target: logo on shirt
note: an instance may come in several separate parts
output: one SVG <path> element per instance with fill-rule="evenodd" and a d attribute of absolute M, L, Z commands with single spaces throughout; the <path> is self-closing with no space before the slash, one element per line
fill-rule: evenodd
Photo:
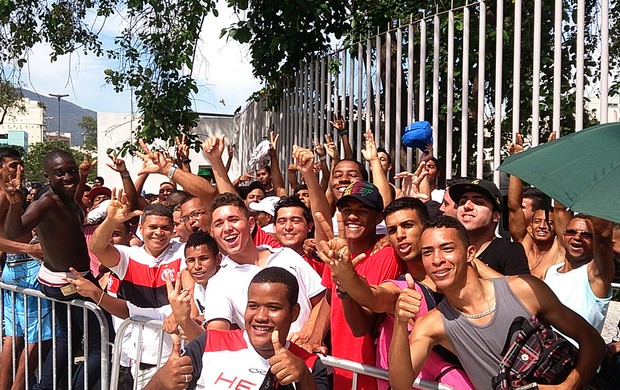
<path fill-rule="evenodd" d="M 169 278 L 171 282 L 175 282 L 176 280 L 176 272 L 175 270 L 170 268 L 167 268 L 161 271 L 161 277 L 164 282 Z"/>

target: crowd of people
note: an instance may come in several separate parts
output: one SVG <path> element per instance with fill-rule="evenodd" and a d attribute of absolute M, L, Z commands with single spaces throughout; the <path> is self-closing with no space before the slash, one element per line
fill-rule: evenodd
<path fill-rule="evenodd" d="M 416 172 L 391 173 L 399 160 L 377 145 L 371 131 L 365 132 L 362 154 L 367 165 L 355 160 L 343 120 L 331 122 L 340 139 L 315 142 L 313 149 L 293 146 L 286 174 L 291 192 L 287 191 L 278 153 L 278 136 L 271 133 L 265 157 L 234 181 L 228 176 L 233 150 L 227 150 L 224 137 L 206 138 L 202 151 L 213 167 L 212 179 L 191 173 L 188 147 L 179 139 L 173 158 L 141 142 L 142 170 L 129 173 L 123 160 L 111 155 L 108 167 L 119 174 L 124 188 L 108 188 L 98 176 L 91 187 L 86 182 L 97 161 L 76 162 L 67 151 L 52 150 L 42 162 L 48 185 L 27 190 L 23 185 L 23 163 L 17 150 L 0 147 L 0 250 L 5 253 L 1 282 L 42 291 L 48 297 L 61 301 L 88 300 L 108 314 L 110 329 L 116 329 L 124 319 L 137 316 L 163 321 L 164 334 L 147 328 L 122 335 L 118 389 L 351 389 L 352 372 L 323 366 L 318 352 L 388 370 L 390 382 L 361 374 L 357 381 L 357 389 L 410 389 L 417 378 L 443 383 L 457 389 L 492 389 L 512 321 L 519 317 L 538 317 L 579 348 L 568 376 L 557 379 L 562 388 L 580 389 L 595 380 L 603 386 L 618 383 L 618 343 L 605 344 L 600 335 L 612 294 L 611 284 L 615 276 L 615 258 L 620 258 L 620 224 L 573 212 L 511 176 L 506 201 L 495 184 L 481 178 L 451 179 L 443 189 L 439 179 L 441 164 L 430 145 L 420 154 Z M 53 325 L 51 302 L 4 291 L 3 344 L 0 366 L 0 389 L 25 389 L 26 377 L 35 389 L 51 389 L 60 384 L 78 389 L 96 388 L 102 374 L 101 349 L 106 347 L 96 315 L 77 306 L 56 305 Z M 158 194 L 145 194 L 142 189 L 147 179 L 161 181 Z M 510 238 L 498 237 L 498 223 L 507 212 Z M 84 352 L 84 363 L 68 371 L 78 348 Z M 519 138 L 507 150 L 518 154 L 523 148 Z"/>

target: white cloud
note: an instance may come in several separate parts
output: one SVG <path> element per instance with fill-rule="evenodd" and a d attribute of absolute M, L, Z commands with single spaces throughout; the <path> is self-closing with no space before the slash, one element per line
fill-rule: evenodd
<path fill-rule="evenodd" d="M 195 97 L 195 109 L 200 112 L 232 113 L 238 106 L 243 106 L 248 96 L 261 87 L 253 75 L 246 48 L 234 42 L 219 38 L 221 29 L 230 25 L 235 20 L 232 11 L 222 4 L 218 4 L 219 17 L 208 16 L 201 34 L 202 39 L 197 54 L 194 75 L 198 80 L 199 92 Z M 46 96 L 50 93 L 66 93 L 70 95 L 67 100 L 86 108 L 100 112 L 131 112 L 131 99 L 128 91 L 118 95 L 104 80 L 104 69 L 117 67 L 116 62 L 103 57 L 78 53 L 61 57 L 55 62 L 50 61 L 48 46 L 38 45 L 31 52 L 27 65 L 22 74 L 22 82 L 27 88 Z M 119 26 L 124 23 L 122 15 L 107 20 L 101 31 L 106 48 L 112 48 L 114 36 L 120 31 Z M 220 103 L 221 99 L 225 101 L 225 106 Z"/>

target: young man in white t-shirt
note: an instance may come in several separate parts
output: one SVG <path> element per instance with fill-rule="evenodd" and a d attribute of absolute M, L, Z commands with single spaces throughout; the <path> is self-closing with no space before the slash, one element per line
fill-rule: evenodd
<path fill-rule="evenodd" d="M 314 307 L 324 296 L 325 290 L 318 275 L 299 255 L 289 248 L 272 248 L 266 245 L 255 246 L 251 233 L 255 223 L 243 201 L 237 195 L 225 193 L 219 195 L 213 203 L 211 214 L 211 231 L 222 253 L 226 253 L 222 260 L 220 269 L 207 285 L 206 299 L 209 303 L 205 310 L 205 321 L 207 321 L 207 329 L 229 329 L 234 323 L 243 329 L 244 325 L 243 317 L 247 301 L 247 291 L 251 280 L 263 267 L 278 266 L 286 269 L 296 277 L 300 286 L 299 296 L 300 312 L 299 318 L 291 325 L 291 333 L 300 331 L 310 316 Z"/>

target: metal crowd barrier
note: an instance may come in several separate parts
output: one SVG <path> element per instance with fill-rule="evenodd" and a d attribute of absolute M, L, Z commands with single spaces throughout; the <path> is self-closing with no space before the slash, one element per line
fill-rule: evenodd
<path fill-rule="evenodd" d="M 342 369 L 353 372 L 353 381 L 352 390 L 357 389 L 357 385 L 358 375 L 360 374 L 377 378 L 389 381 L 388 371 L 374 366 L 367 365 L 328 355 L 319 355 L 324 365 L 330 367 Z M 412 386 L 416 389 L 427 390 L 457 390 L 450 386 L 436 382 L 417 378 Z"/>
<path fill-rule="evenodd" d="M 158 368 L 166 362 L 162 362 L 163 333 L 163 322 L 158 320 L 154 320 L 144 317 L 132 317 L 123 321 L 116 330 L 116 336 L 114 341 L 113 352 L 112 368 L 111 372 L 110 389 L 117 389 L 119 384 L 120 362 L 123 345 L 122 340 L 126 332 L 137 332 L 136 356 L 132 357 L 134 364 L 139 366 L 142 359 L 142 333 L 145 327 L 151 328 L 160 333 L 157 361 Z M 138 385 L 137 376 L 134 374 L 133 389 L 136 390 Z M 129 329 L 130 325 L 133 328 Z"/>
<path fill-rule="evenodd" d="M 142 317 L 133 317 L 127 319 L 121 324 L 117 330 L 114 344 L 112 368 L 111 379 L 110 384 L 112 389 L 116 389 L 118 384 L 118 379 L 120 368 L 121 345 L 120 341 L 128 327 L 133 325 L 135 330 L 137 327 L 141 337 L 141 332 L 144 327 L 154 328 L 162 332 L 162 322 Z M 324 365 L 341 369 L 353 372 L 353 385 L 352 390 L 357 389 L 357 376 L 361 374 L 381 379 L 388 380 L 388 371 L 380 368 L 355 362 L 348 360 L 327 355 L 328 356 L 319 355 L 320 358 Z M 422 379 L 417 379 L 414 383 L 414 388 L 425 390 L 455 390 L 454 388 L 440 383 Z M 161 342 L 158 359 L 158 366 L 162 364 L 161 359 Z M 137 361 L 140 361 L 140 354 L 141 348 L 137 348 L 138 354 Z M 136 389 L 136 383 L 134 380 L 134 389 Z M 141 343 L 142 338 L 138 337 Z"/>
<path fill-rule="evenodd" d="M 38 359 L 35 377 L 40 378 L 42 374 L 42 367 L 48 355 L 42 356 L 42 342 L 41 337 L 42 329 L 40 320 L 42 315 L 41 301 L 51 301 L 51 321 L 52 341 L 51 350 L 56 350 L 57 329 L 56 318 L 56 305 L 68 305 L 67 315 L 68 331 L 68 350 L 71 357 L 70 363 L 73 363 L 72 344 L 71 310 L 69 310 L 69 306 L 81 307 L 83 311 L 84 325 L 84 339 L 83 347 L 85 365 L 89 350 L 88 333 L 88 311 L 92 311 L 97 319 L 100 328 L 101 362 L 101 374 L 100 385 L 102 389 L 109 389 L 110 379 L 108 368 L 110 364 L 109 349 L 109 328 L 105 313 L 94 303 L 80 300 L 60 301 L 46 296 L 38 290 L 28 289 L 0 282 L 0 292 L 2 296 L 0 300 L 0 313 L 4 318 L 4 294 L 11 294 L 14 302 L 16 298 L 23 300 L 24 313 L 28 312 L 28 297 L 33 297 L 37 299 L 38 339 Z M 27 338 L 28 316 L 24 314 L 24 354 L 25 366 L 29 367 L 29 358 Z M 12 358 L 13 366 L 12 377 L 14 382 L 16 375 L 16 371 L 19 363 L 16 353 L 15 343 L 12 343 Z M 67 375 L 68 388 L 72 388 L 71 380 L 73 376 L 73 364 L 68 364 Z M 31 388 L 29 375 L 26 368 L 25 388 Z M 13 309 L 12 319 L 13 325 L 13 334 L 15 334 L 16 313 Z M 88 381 L 88 370 L 84 369 L 84 378 L 85 388 Z M 4 320 L 1 332 L 3 341 L 6 334 Z M 54 372 L 56 371 L 56 357 L 54 356 L 53 362 Z M 0 354 L 3 347 L 0 343 Z M 54 390 L 58 387 L 54 382 Z"/>

